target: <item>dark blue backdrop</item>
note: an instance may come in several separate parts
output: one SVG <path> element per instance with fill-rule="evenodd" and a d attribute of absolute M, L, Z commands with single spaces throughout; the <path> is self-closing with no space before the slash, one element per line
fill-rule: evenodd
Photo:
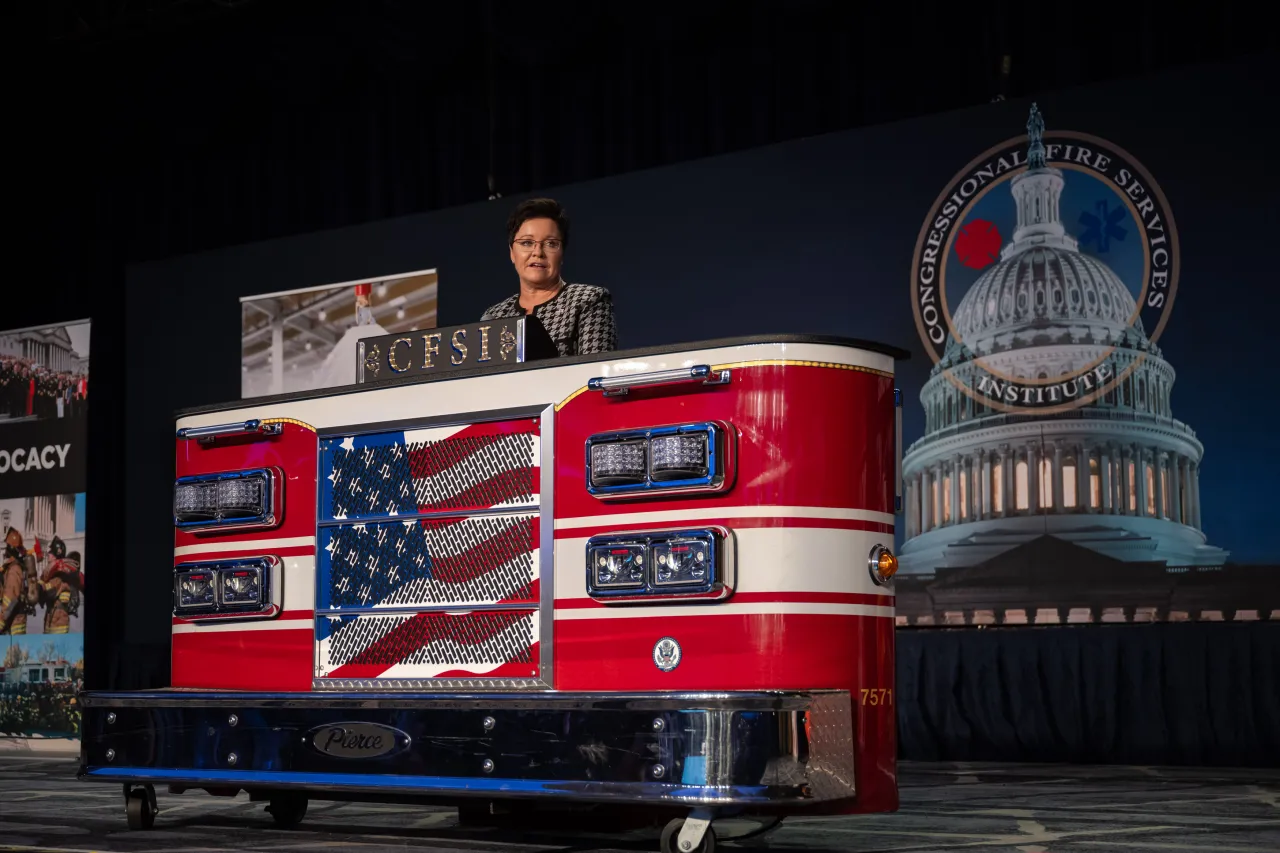
<path fill-rule="evenodd" d="M 917 395 L 930 365 L 917 340 L 908 288 L 913 245 L 932 202 L 956 171 L 985 148 L 1023 132 L 1029 102 L 1012 101 L 875 129 L 837 134 L 551 190 L 574 215 L 574 242 L 566 263 L 569 278 L 605 285 L 614 292 L 623 347 L 689 341 L 724 335 L 777 332 L 830 333 L 881 340 L 910 348 L 917 356 L 900 367 L 900 384 L 908 393 L 905 432 L 909 442 L 924 429 Z M 1280 473 L 1274 450 L 1273 309 L 1267 309 L 1278 183 L 1257 111 L 1276 69 L 1262 61 L 1064 92 L 1038 99 L 1050 128 L 1100 135 L 1138 157 L 1164 189 L 1180 231 L 1182 268 L 1176 305 L 1160 345 L 1177 372 L 1173 410 L 1195 427 L 1206 448 L 1201 483 L 1204 530 L 1238 562 L 1274 562 L 1280 552 L 1271 529 L 1270 495 Z M 503 200 L 143 265 L 131 272 L 127 306 L 131 317 L 198 325 L 201 370 L 192 374 L 184 359 L 157 359 L 154 336 L 131 334 L 128 349 L 130 555 L 139 566 L 167 562 L 172 409 L 239 397 L 239 296 L 433 267 L 440 269 L 442 325 L 471 321 L 515 286 L 504 246 L 504 220 L 514 200 Z M 154 637 L 163 624 L 162 586 L 130 596 L 129 630 Z"/>
<path fill-rule="evenodd" d="M 909 348 L 916 357 L 900 366 L 899 383 L 908 393 L 906 433 L 910 441 L 924 429 L 917 393 L 930 367 L 912 319 L 909 284 L 912 253 L 920 227 L 941 187 L 976 154 L 1023 131 L 1029 102 L 1014 101 L 874 129 L 824 136 L 722 157 L 549 190 L 574 214 L 574 243 L 566 265 L 570 279 L 607 285 L 614 293 L 624 348 L 749 333 L 814 332 L 878 339 Z M 1133 154 L 1159 182 L 1175 216 L 1181 241 L 1181 274 L 1176 305 L 1160 345 L 1178 374 L 1172 401 L 1175 414 L 1193 424 L 1206 448 L 1201 481 L 1204 529 L 1237 562 L 1277 562 L 1280 550 L 1271 531 L 1271 484 L 1276 480 L 1272 271 L 1277 181 L 1259 105 L 1276 86 L 1275 64 L 1260 60 L 1040 96 L 1050 130 L 1073 130 L 1102 137 Z M 914 697 L 902 725 L 903 747 L 911 757 L 1234 762 L 1271 761 L 1278 746 L 1274 679 L 1258 680 L 1274 658 L 1275 626 L 1222 626 L 1234 645 L 1222 645 L 1212 625 L 1036 630 L 1009 644 L 1003 632 L 901 632 L 899 687 Z M 468 322 L 515 286 L 504 246 L 504 222 L 513 198 L 426 214 L 141 265 L 129 271 L 126 311 L 130 321 L 123 378 L 125 487 L 123 638 L 132 650 L 151 648 L 161 665 L 168 635 L 168 584 L 157 582 L 171 550 L 172 411 L 178 407 L 236 399 L 240 390 L 240 296 L 435 267 L 440 270 L 442 325 Z M 1132 669 L 1113 674 L 1123 689 L 1085 690 L 1109 664 L 1121 629 Z M 1191 647 L 1221 651 L 1214 667 L 1186 664 Z M 1148 689 L 1174 677 L 1193 680 L 1195 689 Z M 1077 704 L 1064 705 L 1061 687 L 1084 690 Z M 134 661 L 125 688 L 148 668 Z M 984 687 L 982 672 L 1001 674 Z"/>

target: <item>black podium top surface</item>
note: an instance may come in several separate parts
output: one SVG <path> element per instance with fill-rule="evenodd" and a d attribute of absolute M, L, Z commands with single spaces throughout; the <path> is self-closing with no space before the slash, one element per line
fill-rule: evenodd
<path fill-rule="evenodd" d="M 647 357 L 678 352 L 755 345 L 782 344 L 809 344 L 837 346 L 868 351 L 886 355 L 897 361 L 909 360 L 911 354 L 903 349 L 876 342 L 837 336 L 785 334 L 734 337 L 684 343 L 669 344 L 586 355 L 554 358 L 452 371 L 438 375 L 422 374 L 379 383 L 375 385 L 359 384 L 321 388 L 275 395 L 239 399 L 225 402 L 184 408 L 177 411 L 175 417 L 180 418 L 200 414 L 342 395 L 409 385 L 455 380 L 480 376 Z"/>

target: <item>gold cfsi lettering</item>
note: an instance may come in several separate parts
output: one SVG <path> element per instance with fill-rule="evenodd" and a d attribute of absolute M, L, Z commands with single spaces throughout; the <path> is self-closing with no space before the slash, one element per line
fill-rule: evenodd
<path fill-rule="evenodd" d="M 451 357 L 451 362 L 454 366 L 463 364 L 466 361 L 468 353 L 468 349 L 465 343 L 466 333 L 466 329 L 458 329 L 453 332 L 451 339 L 451 348 L 454 353 Z"/>
<path fill-rule="evenodd" d="M 388 364 L 392 371 L 398 373 L 402 373 L 411 368 L 411 354 L 410 352 L 409 362 L 403 367 L 399 366 L 397 362 L 396 351 L 397 346 L 403 343 L 411 347 L 411 340 L 406 337 L 402 337 L 395 340 L 390 346 L 388 352 Z"/>
<path fill-rule="evenodd" d="M 481 342 L 480 356 L 476 362 L 486 362 L 491 360 L 489 353 L 489 331 L 491 327 L 487 325 L 479 327 Z"/>
<path fill-rule="evenodd" d="M 501 332 L 500 339 L 501 340 L 500 353 L 502 360 L 506 361 L 508 355 L 515 351 L 517 340 L 515 335 L 508 327 L 504 325 Z"/>
<path fill-rule="evenodd" d="M 376 377 L 380 369 L 381 364 L 380 359 L 380 349 L 378 345 L 374 344 L 371 349 L 367 352 L 364 364 L 365 368 L 371 371 Z"/>
<path fill-rule="evenodd" d="M 435 366 L 432 359 L 432 355 L 439 355 L 439 345 L 443 334 L 437 332 L 423 335 L 424 345 L 424 354 L 423 369 L 430 369 Z"/>

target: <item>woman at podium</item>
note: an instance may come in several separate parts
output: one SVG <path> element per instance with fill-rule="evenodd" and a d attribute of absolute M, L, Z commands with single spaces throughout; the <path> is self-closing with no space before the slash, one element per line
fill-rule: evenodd
<path fill-rule="evenodd" d="M 519 204 L 509 218 L 507 233 L 511 261 L 519 278 L 519 292 L 486 309 L 481 321 L 532 315 L 544 326 L 561 356 L 583 355 L 613 351 L 617 348 L 616 326 L 609 290 L 598 286 L 565 282 L 562 276 L 562 265 L 569 238 L 569 219 L 559 204 L 551 199 L 530 199 Z"/>

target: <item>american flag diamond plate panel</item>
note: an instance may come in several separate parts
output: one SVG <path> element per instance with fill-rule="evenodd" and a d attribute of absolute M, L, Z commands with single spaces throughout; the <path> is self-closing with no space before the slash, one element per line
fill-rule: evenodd
<path fill-rule="evenodd" d="M 342 520 L 424 513 L 531 507 L 539 500 L 539 425 L 536 419 L 515 420 L 407 431 L 331 437 L 321 440 L 321 480 L 320 519 Z"/>
<path fill-rule="evenodd" d="M 317 610 L 469 604 L 538 602 L 538 514 L 525 513 L 358 524 L 321 528 Z"/>
<path fill-rule="evenodd" d="M 535 610 L 487 610 L 461 614 L 438 612 L 411 614 L 365 614 L 317 618 L 317 676 L 322 678 L 365 679 L 466 678 L 471 677 L 532 677 L 538 675 L 538 635 L 539 613 Z"/>

